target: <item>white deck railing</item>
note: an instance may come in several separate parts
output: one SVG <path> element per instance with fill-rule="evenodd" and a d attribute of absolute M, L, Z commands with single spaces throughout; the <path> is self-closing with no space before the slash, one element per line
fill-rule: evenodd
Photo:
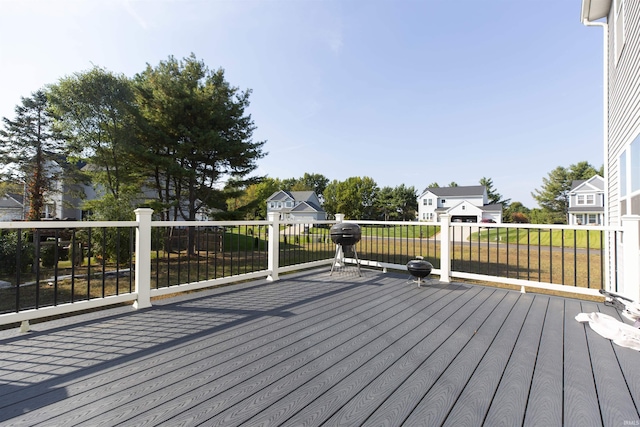
<path fill-rule="evenodd" d="M 606 227 L 527 224 L 483 224 L 451 223 L 445 215 L 439 223 L 408 222 L 352 221 L 363 226 L 363 240 L 357 244 L 361 265 L 375 268 L 405 270 L 407 260 L 423 255 L 434 264 L 433 274 L 444 282 L 459 279 L 510 284 L 525 288 L 538 288 L 597 296 L 599 289 L 614 290 L 635 300 L 640 299 L 640 217 L 632 216 L 625 217 L 620 227 Z M 0 223 L 0 230 L 75 229 L 102 229 L 129 228 L 135 230 L 135 243 L 130 265 L 134 272 L 132 289 L 101 296 L 67 301 L 50 301 L 34 307 L 21 307 L 17 297 L 17 306 L 0 314 L 0 325 L 16 323 L 111 305 L 132 302 L 135 309 L 150 307 L 154 297 L 235 282 L 257 279 L 278 280 L 283 273 L 332 264 L 335 246 L 327 237 L 329 226 L 337 221 L 314 221 L 307 225 L 325 227 L 325 234 L 309 234 L 300 223 L 280 220 L 274 215 L 263 221 L 241 221 L 169 222 L 151 221 L 152 209 L 136 209 L 136 221 L 116 222 L 57 221 Z M 153 229 L 164 230 L 170 227 L 185 229 L 192 227 L 244 227 L 245 235 L 253 236 L 254 230 L 260 230 L 255 238 L 257 247 L 233 252 L 226 248 L 205 259 L 205 263 L 229 262 L 225 257 L 231 256 L 231 268 L 222 267 L 222 272 L 202 277 L 200 261 L 172 259 L 170 255 L 165 255 L 162 265 L 155 253 Z M 524 233 L 527 239 L 546 233 L 550 235 L 560 232 L 563 239 L 573 233 L 574 243 L 558 248 L 558 244 L 537 242 L 525 244 L 518 239 L 501 240 L 504 233 Z M 579 233 L 597 237 L 597 244 L 575 243 Z M 187 280 L 175 274 L 174 268 L 198 272 Z M 22 288 L 17 282 L 6 288 L 19 293 Z M 129 269 L 118 266 L 118 272 L 128 274 Z M 164 274 L 162 285 L 155 275 Z M 105 270 L 103 263 L 101 276 L 104 285 Z M 251 267 L 241 266 L 251 258 Z M 380 225 L 389 230 L 380 234 Z M 38 278 L 46 283 L 50 278 Z M 40 287 L 39 280 L 34 286 Z"/>

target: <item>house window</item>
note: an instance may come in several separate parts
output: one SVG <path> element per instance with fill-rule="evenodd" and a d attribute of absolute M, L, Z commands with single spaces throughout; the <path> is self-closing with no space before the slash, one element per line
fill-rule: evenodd
<path fill-rule="evenodd" d="M 615 28 L 614 40 L 615 58 L 616 66 L 623 50 L 625 43 L 625 25 L 624 0 L 615 0 L 614 16 Z"/>
<path fill-rule="evenodd" d="M 619 158 L 619 169 L 620 191 L 620 196 L 624 198 L 627 194 L 627 171 L 626 156 L 626 152 L 623 152 Z"/>
<path fill-rule="evenodd" d="M 423 199 L 423 206 L 425 206 L 429 204 L 431 204 L 427 202 L 431 202 L 430 201 L 429 199 Z"/>
<path fill-rule="evenodd" d="M 589 214 L 588 217 L 588 224 L 597 224 L 597 218 L 596 214 Z"/>
<path fill-rule="evenodd" d="M 640 167 L 637 166 L 640 165 L 640 136 L 634 139 L 630 145 L 629 153 L 630 161 L 631 169 L 630 167 L 631 188 L 630 193 L 640 190 Z M 625 175 L 621 175 L 621 180 Z"/>
<path fill-rule="evenodd" d="M 593 194 L 589 194 L 583 195 L 585 194 L 581 194 L 577 195 L 577 205 L 594 205 L 595 203 L 595 195 Z"/>
<path fill-rule="evenodd" d="M 428 199 L 428 205 L 431 206 L 432 204 L 432 199 Z"/>
<path fill-rule="evenodd" d="M 442 204 L 445 204 L 446 202 L 445 198 L 444 200 L 443 198 L 441 201 Z"/>
<path fill-rule="evenodd" d="M 466 206 L 464 204 L 462 207 L 462 210 L 466 210 Z"/>

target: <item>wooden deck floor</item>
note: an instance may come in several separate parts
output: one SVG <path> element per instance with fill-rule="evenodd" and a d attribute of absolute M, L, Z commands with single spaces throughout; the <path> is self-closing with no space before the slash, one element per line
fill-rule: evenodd
<path fill-rule="evenodd" d="M 136 311 L 126 307 L 34 325 L 32 333 L 0 332 L 0 425 L 56 426 L 79 425 L 179 425 L 394 426 L 523 426 L 619 426 L 640 424 L 640 352 L 616 346 L 573 319 L 578 312 L 602 311 L 617 316 L 616 311 L 601 304 L 478 286 L 435 282 L 419 288 L 404 275 L 365 270 L 360 278 L 352 271 L 341 271 L 329 276 L 327 269 L 281 277 L 277 283 L 255 282 L 159 301 L 151 309 Z"/>

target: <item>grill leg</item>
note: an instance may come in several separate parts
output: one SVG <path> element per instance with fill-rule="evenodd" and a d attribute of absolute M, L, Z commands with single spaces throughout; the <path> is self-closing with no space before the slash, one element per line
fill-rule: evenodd
<path fill-rule="evenodd" d="M 334 268 L 339 261 L 338 261 L 340 256 L 341 250 L 341 249 L 340 245 L 336 245 L 336 249 L 334 258 L 331 269 L 330 274 L 331 275 L 332 275 Z"/>
<path fill-rule="evenodd" d="M 336 250 L 335 254 L 330 273 L 330 277 L 334 271 L 334 267 L 338 264 L 342 265 L 344 263 L 340 262 L 344 260 L 344 254 L 342 253 L 342 249 L 341 245 L 336 245 Z M 358 257 L 356 248 L 353 245 L 353 250 L 356 262 L 358 273 L 360 277 L 362 276 L 360 266 L 360 261 Z"/>
<path fill-rule="evenodd" d="M 357 251 L 355 247 L 356 246 L 353 246 L 353 250 L 356 261 L 356 265 L 358 270 L 358 273 L 360 277 L 362 276 L 360 266 L 360 261 L 358 257 Z"/>

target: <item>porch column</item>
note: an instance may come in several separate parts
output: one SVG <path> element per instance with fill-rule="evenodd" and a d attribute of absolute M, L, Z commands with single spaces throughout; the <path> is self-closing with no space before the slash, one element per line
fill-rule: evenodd
<path fill-rule="evenodd" d="M 440 281 L 448 283 L 450 282 L 451 264 L 450 246 L 451 236 L 451 228 L 450 215 L 445 213 L 440 215 L 439 217 L 441 229 L 440 234 L 440 269 L 441 273 L 440 277 Z"/>
<path fill-rule="evenodd" d="M 622 240 L 622 248 L 623 252 L 622 257 L 623 261 L 622 270 L 622 284 L 618 286 L 618 292 L 635 301 L 640 301 L 640 215 L 624 215 L 621 219 L 623 229 Z"/>
<path fill-rule="evenodd" d="M 276 212 L 268 212 L 267 217 L 269 222 L 268 229 L 268 264 L 267 268 L 271 272 L 267 278 L 268 281 L 275 281 L 279 279 L 278 275 L 279 261 L 279 251 L 280 227 L 279 214 Z"/>
<path fill-rule="evenodd" d="M 147 208 L 139 208 L 134 211 L 136 215 L 136 220 L 138 223 L 136 230 L 135 255 L 135 291 L 138 297 L 132 306 L 137 309 L 151 307 L 150 296 L 151 255 L 151 218 L 153 213 L 153 209 Z"/>

